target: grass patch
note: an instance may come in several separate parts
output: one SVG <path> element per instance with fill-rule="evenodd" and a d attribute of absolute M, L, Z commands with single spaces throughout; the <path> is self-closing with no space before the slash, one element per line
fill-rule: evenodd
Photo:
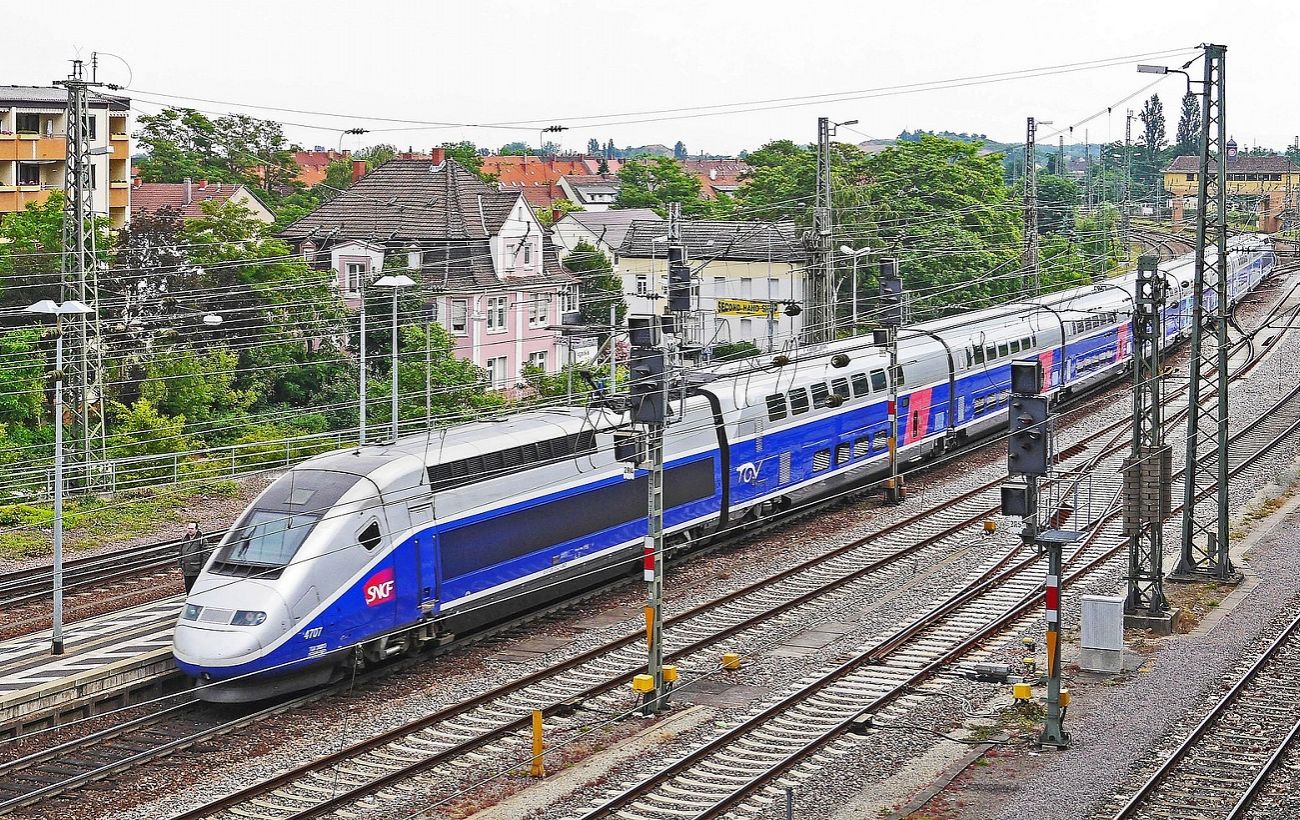
<path fill-rule="evenodd" d="M 214 497 L 235 497 L 240 491 L 239 483 L 229 480 L 214 480 L 197 486 L 178 489 L 139 488 L 108 498 L 85 496 L 66 499 L 64 506 L 64 544 L 69 551 L 90 549 L 112 541 L 143 536 L 158 531 L 160 524 L 179 522 L 183 517 L 182 510 Z M 49 554 L 52 549 L 53 510 L 50 504 L 19 503 L 0 506 L 0 558 L 22 560 Z"/>

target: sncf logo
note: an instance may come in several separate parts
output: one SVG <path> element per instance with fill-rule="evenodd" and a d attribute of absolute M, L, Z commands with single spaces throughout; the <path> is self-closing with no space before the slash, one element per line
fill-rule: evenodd
<path fill-rule="evenodd" d="M 393 600 L 395 596 L 394 570 L 390 567 L 382 570 L 373 575 L 365 582 L 364 591 L 367 606 L 375 606 Z"/>

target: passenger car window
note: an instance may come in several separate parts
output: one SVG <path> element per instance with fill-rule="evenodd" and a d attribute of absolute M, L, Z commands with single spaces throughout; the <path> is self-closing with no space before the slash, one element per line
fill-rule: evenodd
<path fill-rule="evenodd" d="M 871 389 L 869 381 L 866 374 L 855 374 L 851 377 L 852 381 L 853 392 L 855 397 L 861 397 L 869 395 Z"/>
<path fill-rule="evenodd" d="M 832 392 L 846 399 L 850 398 L 851 396 L 847 379 L 841 378 L 837 378 L 832 381 Z"/>
<path fill-rule="evenodd" d="M 814 407 L 822 407 L 826 405 L 826 400 L 829 394 L 829 389 L 825 383 L 818 382 L 811 385 L 812 398 Z"/>
<path fill-rule="evenodd" d="M 797 415 L 807 412 L 809 408 L 809 404 L 807 392 L 804 388 L 799 388 L 791 390 L 789 394 L 790 406 L 792 414 Z"/>
<path fill-rule="evenodd" d="M 776 421 L 786 418 L 787 414 L 787 408 L 784 394 L 774 394 L 766 396 L 766 400 L 769 420 Z"/>
<path fill-rule="evenodd" d="M 870 372 L 870 378 L 873 391 L 879 392 L 885 390 L 887 386 L 887 382 L 885 374 L 883 370 L 875 370 Z"/>

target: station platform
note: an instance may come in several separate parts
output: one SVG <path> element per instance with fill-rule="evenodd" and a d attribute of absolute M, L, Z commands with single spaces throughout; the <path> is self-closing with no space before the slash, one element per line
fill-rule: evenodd
<path fill-rule="evenodd" d="M 64 655 L 50 655 L 51 629 L 0 642 L 0 737 L 13 736 L 29 730 L 63 722 L 154 695 L 161 694 L 176 684 L 177 676 L 171 654 L 172 633 L 184 596 L 172 597 L 76 622 L 64 628 Z"/>

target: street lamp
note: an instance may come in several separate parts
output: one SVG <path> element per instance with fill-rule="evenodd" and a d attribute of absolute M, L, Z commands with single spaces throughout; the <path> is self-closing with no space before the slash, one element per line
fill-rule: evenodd
<path fill-rule="evenodd" d="M 857 266 L 859 258 L 872 252 L 870 246 L 855 250 L 845 244 L 840 247 L 841 253 L 852 258 L 852 269 L 851 298 L 852 302 L 851 317 L 853 332 L 855 336 L 858 324 L 858 313 L 859 309 L 858 292 Z"/>
<path fill-rule="evenodd" d="M 58 304 L 51 300 L 42 300 L 28 307 L 25 312 L 42 315 L 53 315 L 55 319 L 56 341 L 55 382 L 53 397 L 53 409 L 55 429 L 54 456 L 53 604 L 52 627 L 52 655 L 63 655 L 63 600 L 62 596 L 63 578 L 62 532 L 63 526 L 63 448 L 63 344 L 61 326 L 62 316 L 73 316 L 94 313 L 93 309 L 78 301 L 71 300 Z"/>
<path fill-rule="evenodd" d="M 391 326 L 392 336 L 391 351 L 392 395 L 391 399 L 392 429 L 393 439 L 395 443 L 399 435 L 398 412 L 398 331 L 397 321 L 398 299 L 400 289 L 417 284 L 409 276 L 399 275 L 385 275 L 374 282 L 375 287 L 392 288 L 392 321 Z"/>

